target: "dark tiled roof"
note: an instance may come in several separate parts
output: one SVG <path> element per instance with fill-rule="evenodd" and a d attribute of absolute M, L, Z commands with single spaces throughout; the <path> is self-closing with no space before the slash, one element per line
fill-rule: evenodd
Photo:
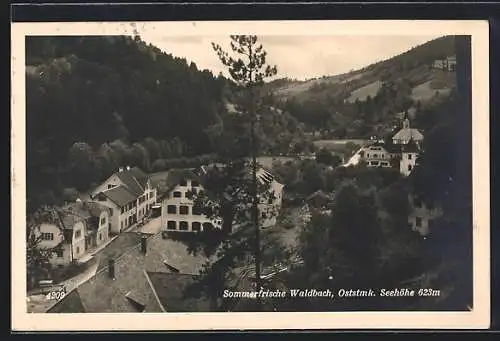
<path fill-rule="evenodd" d="M 108 266 L 108 259 L 112 258 L 116 259 L 128 250 L 139 245 L 141 236 L 137 233 L 133 232 L 124 232 L 119 235 L 104 248 L 99 254 L 99 262 L 98 271 Z"/>
<path fill-rule="evenodd" d="M 416 143 L 412 140 L 411 140 L 405 145 L 401 146 L 402 152 L 406 152 L 415 153 L 419 152 L 419 149 Z"/>
<path fill-rule="evenodd" d="M 187 288 L 196 281 L 197 276 L 187 274 L 175 273 L 168 273 L 148 272 L 149 277 L 160 301 L 167 312 L 210 312 L 210 305 L 208 299 L 190 297 L 186 292 Z"/>
<path fill-rule="evenodd" d="M 102 194 L 109 198 L 110 200 L 120 207 L 126 206 L 128 204 L 135 201 L 137 198 L 137 196 L 129 191 L 128 189 L 123 186 L 118 186 L 111 189 L 102 192 Z"/>
<path fill-rule="evenodd" d="M 138 246 L 128 250 L 116 259 L 114 267 L 114 279 L 109 277 L 109 268 L 105 267 L 97 271 L 96 275 L 75 289 L 85 312 L 93 312 L 97 313 L 112 312 L 142 312 L 143 310 L 147 312 L 162 312 L 162 308 L 157 300 L 154 292 L 144 268 L 144 260 L 145 256 L 140 251 Z M 70 304 L 60 303 L 64 307 L 59 309 L 59 312 L 72 312 L 66 310 L 78 305 L 74 301 Z M 72 302 L 77 298 L 73 297 Z M 66 301 L 67 297 L 61 301 Z"/>
<path fill-rule="evenodd" d="M 401 145 L 390 143 L 386 143 L 384 146 L 384 147 L 388 152 L 393 154 L 400 153 L 401 151 Z"/>
<path fill-rule="evenodd" d="M 134 194 L 136 197 L 141 196 L 144 192 L 145 186 L 148 180 L 147 176 L 143 171 L 135 167 L 128 170 L 124 170 L 116 173 L 116 174 L 126 187 L 130 193 Z"/>
<path fill-rule="evenodd" d="M 140 234 L 130 232 L 122 234 L 100 253 L 99 264 L 96 275 L 81 285 L 53 308 L 51 312 L 111 312 L 162 312 L 163 308 L 160 302 L 170 302 L 170 308 L 174 311 L 197 311 L 204 308 L 198 305 L 204 302 L 183 298 L 183 288 L 196 279 L 195 275 L 206 261 L 203 256 L 194 256 L 189 254 L 186 246 L 178 242 L 167 239 L 162 239 L 161 233 L 147 238 L 147 253 L 143 254 L 141 250 Z M 108 259 L 115 258 L 115 280 L 109 277 Z M 174 273 L 162 262 L 167 259 L 169 264 L 182 272 Z"/>
<path fill-rule="evenodd" d="M 191 180 L 200 180 L 201 182 L 201 177 L 197 174 L 195 169 L 173 169 L 168 172 L 168 174 L 166 180 L 167 191 L 169 191 L 179 184 L 182 179 Z"/>
<path fill-rule="evenodd" d="M 169 267 L 175 268 L 181 273 L 194 275 L 198 275 L 207 261 L 207 258 L 201 255 L 195 255 L 189 252 L 187 246 L 181 242 L 170 239 L 163 239 L 161 234 L 157 234 L 148 239 L 147 252 L 147 256 L 145 266 L 149 272 L 170 272 Z"/>

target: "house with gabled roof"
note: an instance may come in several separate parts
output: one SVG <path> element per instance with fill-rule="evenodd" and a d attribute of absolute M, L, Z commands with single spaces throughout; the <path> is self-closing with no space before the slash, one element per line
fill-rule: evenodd
<path fill-rule="evenodd" d="M 166 232 L 172 231 L 189 232 L 199 232 L 207 229 L 220 228 L 222 224 L 221 219 L 217 217 L 210 219 L 197 209 L 194 204 L 193 196 L 204 191 L 203 185 L 204 177 L 210 168 L 215 169 L 218 165 L 210 165 L 208 166 L 203 166 L 198 169 L 192 169 L 172 170 L 168 173 L 167 180 L 167 192 L 162 204 L 162 230 Z M 270 172 L 259 166 L 257 173 L 257 179 L 260 184 L 265 186 L 270 195 L 264 195 L 260 196 L 259 208 L 260 216 L 260 225 L 264 228 L 270 227 L 276 224 L 276 212 L 281 208 L 283 189 L 284 185 L 278 182 Z"/>
<path fill-rule="evenodd" d="M 90 193 L 90 197 L 92 201 L 96 201 L 110 208 L 110 229 L 112 233 L 119 233 L 145 218 L 149 213 L 157 198 L 156 188 L 153 187 L 149 178 L 143 171 L 136 167 L 133 168 L 128 167 L 121 168 Z"/>
<path fill-rule="evenodd" d="M 38 246 L 42 249 L 51 250 L 52 254 L 49 261 L 52 265 L 63 266 L 78 261 L 87 255 L 87 253 L 105 243 L 109 240 L 109 210 L 106 206 L 95 203 L 87 203 L 79 201 L 68 204 L 51 212 L 52 219 L 50 221 L 42 222 L 34 232 L 40 237 L 40 242 Z"/>

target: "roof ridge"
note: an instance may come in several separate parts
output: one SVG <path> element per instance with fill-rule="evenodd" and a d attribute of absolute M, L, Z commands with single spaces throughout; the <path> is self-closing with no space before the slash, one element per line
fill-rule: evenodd
<path fill-rule="evenodd" d="M 139 241 L 139 242 L 125 251 L 125 252 L 121 254 L 115 259 L 114 258 L 115 264 L 119 261 L 126 255 L 127 255 L 133 251 L 140 248 L 141 244 L 141 241 Z M 110 265 L 105 266 L 95 273 L 93 277 L 97 276 L 99 274 L 105 270 L 106 270 L 110 267 L 109 266 Z M 162 233 L 158 233 L 145 238 L 148 239 L 148 240 Z M 124 232 L 126 233 L 135 234 L 137 233 L 131 232 Z"/>
<path fill-rule="evenodd" d="M 139 182 L 135 176 L 129 173 L 129 174 L 132 178 L 137 184 L 144 193 L 145 189 L 146 188 L 142 187 L 142 186 Z"/>

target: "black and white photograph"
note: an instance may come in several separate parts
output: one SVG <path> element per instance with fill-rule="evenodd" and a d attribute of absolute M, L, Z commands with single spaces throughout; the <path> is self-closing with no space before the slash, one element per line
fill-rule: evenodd
<path fill-rule="evenodd" d="M 13 92 L 12 131 L 13 167 L 13 302 L 19 323 L 34 328 L 68 329 L 74 320 L 78 328 L 121 329 L 279 328 L 452 327 L 488 327 L 489 320 L 489 186 L 488 25 L 482 22 L 327 21 L 323 22 L 205 22 L 12 24 Z"/>

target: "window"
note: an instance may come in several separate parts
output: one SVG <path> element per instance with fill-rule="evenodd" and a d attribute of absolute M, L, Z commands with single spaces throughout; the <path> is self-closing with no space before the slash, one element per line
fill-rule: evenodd
<path fill-rule="evenodd" d="M 195 215 L 201 215 L 201 211 L 199 207 L 195 206 L 193 206 L 192 209 L 192 214 Z"/>
<path fill-rule="evenodd" d="M 114 216 L 113 215 L 113 209 L 110 209 L 110 217 Z"/>
<path fill-rule="evenodd" d="M 101 233 L 97 234 L 99 235 L 99 241 L 102 241 L 102 237 Z"/>
<path fill-rule="evenodd" d="M 373 154 L 373 157 L 376 158 L 378 157 L 378 154 Z"/>
<path fill-rule="evenodd" d="M 177 213 L 176 206 L 177 205 L 168 205 L 167 208 L 167 213 L 170 214 L 175 214 Z"/>
<path fill-rule="evenodd" d="M 189 214 L 189 207 L 187 206 L 182 205 L 184 206 L 180 206 L 180 213 L 181 215 L 185 215 Z"/>
<path fill-rule="evenodd" d="M 187 186 L 187 180 L 185 179 L 181 179 L 180 182 L 180 186 L 184 186 L 183 187 Z"/>
<path fill-rule="evenodd" d="M 121 221 L 121 223 L 120 226 L 121 224 L 121 229 L 123 229 L 123 221 Z"/>
<path fill-rule="evenodd" d="M 411 160 L 412 158 L 412 154 L 410 154 L 412 153 L 408 154 L 408 159 Z"/>
<path fill-rule="evenodd" d="M 41 239 L 44 240 L 53 240 L 53 233 L 41 233 Z"/>
<path fill-rule="evenodd" d="M 411 171 L 412 169 L 412 165 L 408 165 L 408 171 Z"/>
<path fill-rule="evenodd" d="M 105 225 L 106 223 L 106 217 L 102 217 L 101 220 L 101 225 Z"/>
<path fill-rule="evenodd" d="M 266 219 L 267 218 L 267 214 L 264 212 L 262 212 L 261 215 L 262 219 Z"/>
<path fill-rule="evenodd" d="M 122 215 L 125 211 L 125 208 L 123 207 L 121 207 L 121 213 Z"/>
<path fill-rule="evenodd" d="M 114 187 L 114 185 L 112 184 L 108 184 L 107 188 L 110 189 Z"/>
<path fill-rule="evenodd" d="M 62 258 L 64 254 L 64 251 L 62 249 L 58 249 L 56 252 L 56 256 L 59 258 Z"/>
<path fill-rule="evenodd" d="M 146 200 L 149 200 L 149 193 L 146 193 Z"/>
<path fill-rule="evenodd" d="M 79 238 L 81 235 L 81 230 L 77 230 L 76 232 L 75 230 L 75 238 Z"/>
<path fill-rule="evenodd" d="M 371 156 L 369 155 L 371 154 L 367 153 L 366 156 L 368 158 Z"/>
<path fill-rule="evenodd" d="M 195 180 L 192 180 L 191 182 L 191 186 L 194 187 L 195 187 L 199 186 L 199 182 Z"/>
<path fill-rule="evenodd" d="M 80 248 L 78 247 L 76 247 L 76 254 L 78 255 L 80 252 Z"/>
<path fill-rule="evenodd" d="M 181 196 L 181 192 L 180 191 L 176 191 L 173 193 L 173 197 L 178 198 L 182 197 Z"/>
<path fill-rule="evenodd" d="M 422 223 L 422 219 L 420 217 L 416 217 L 415 220 L 415 224 L 417 227 L 421 227 Z"/>
<path fill-rule="evenodd" d="M 175 230 L 176 228 L 176 221 L 168 221 L 167 224 L 167 229 L 170 230 Z"/>
<path fill-rule="evenodd" d="M 184 231 L 188 230 L 188 223 L 185 221 L 181 221 L 179 225 L 179 230 L 183 230 Z"/>
<path fill-rule="evenodd" d="M 192 231 L 200 231 L 201 229 L 201 223 L 199 222 L 192 222 Z"/>

